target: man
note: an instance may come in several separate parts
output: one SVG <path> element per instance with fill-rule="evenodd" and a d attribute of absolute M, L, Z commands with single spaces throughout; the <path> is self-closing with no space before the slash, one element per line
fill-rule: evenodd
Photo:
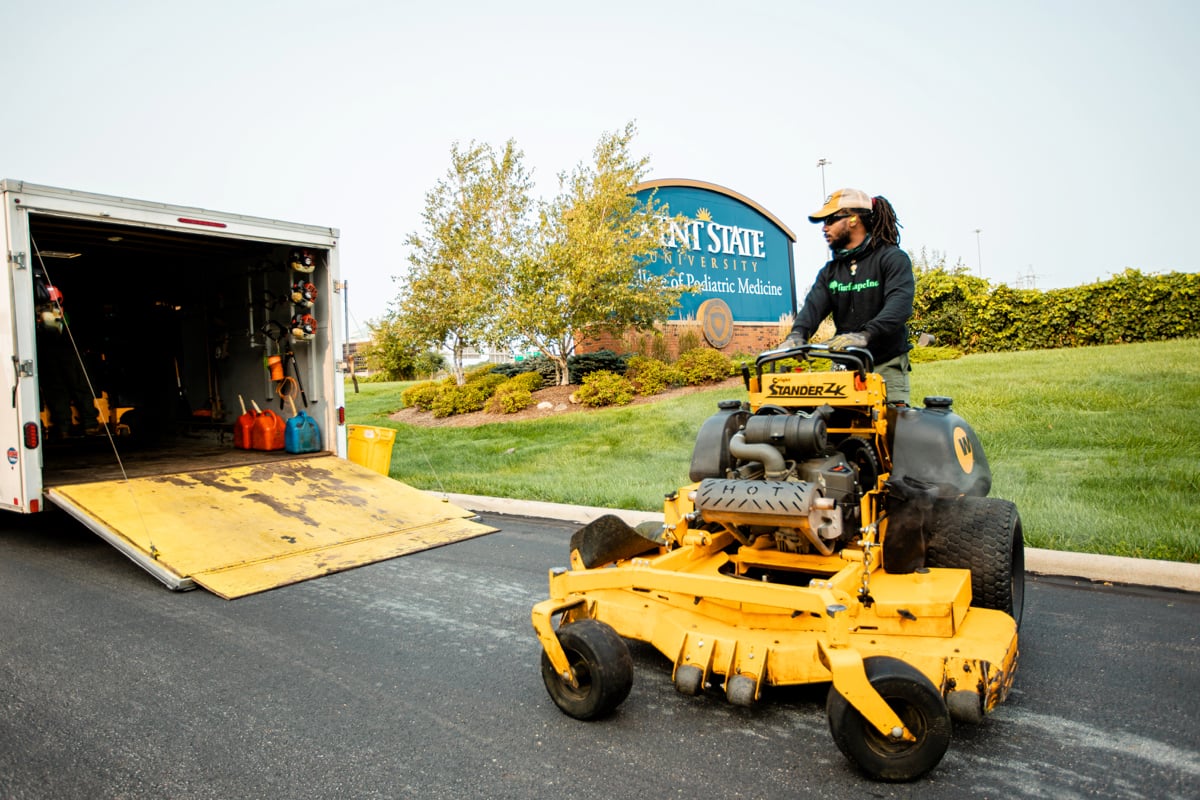
<path fill-rule="evenodd" d="M 823 207 L 808 218 L 813 224 L 821 224 L 833 258 L 822 267 L 783 346 L 791 347 L 803 345 L 827 315 L 832 314 L 837 334 L 826 343 L 832 348 L 863 347 L 871 352 L 877 372 L 885 379 L 888 402 L 907 404 L 909 397 L 909 344 L 906 324 L 912 312 L 915 282 L 909 256 L 899 248 L 899 224 L 891 204 L 884 197 L 871 197 L 858 189 L 841 189 L 830 195 Z"/>

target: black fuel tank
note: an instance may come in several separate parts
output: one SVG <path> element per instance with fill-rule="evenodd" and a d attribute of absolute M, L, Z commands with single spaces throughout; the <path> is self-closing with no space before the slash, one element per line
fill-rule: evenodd
<path fill-rule="evenodd" d="M 699 432 L 694 448 L 689 473 L 690 479 L 695 482 L 710 478 L 726 478 L 726 470 L 732 465 L 729 450 L 729 439 L 743 427 L 750 415 L 748 406 L 737 400 L 725 400 L 718 403 L 718 412 L 706 420 Z"/>
<path fill-rule="evenodd" d="M 991 488 L 991 472 L 980 441 L 969 424 L 952 410 L 950 397 L 925 397 L 925 408 L 895 408 L 894 419 L 889 412 L 889 430 L 891 434 L 893 459 L 891 480 L 897 481 L 909 478 L 934 486 L 938 497 L 954 497 L 963 495 L 986 496 Z"/>

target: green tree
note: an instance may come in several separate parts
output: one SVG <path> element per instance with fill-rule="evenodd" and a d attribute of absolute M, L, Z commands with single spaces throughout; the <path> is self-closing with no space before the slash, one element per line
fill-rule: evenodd
<path fill-rule="evenodd" d="M 408 235 L 410 270 L 399 280 L 401 287 L 397 303 L 399 322 L 412 340 L 451 351 L 451 369 L 459 386 L 464 383 L 463 354 L 468 347 L 498 344 L 502 339 L 499 288 L 519 256 L 526 234 L 531 179 L 523 164 L 523 155 L 510 139 L 499 154 L 488 145 L 473 142 L 464 148 L 455 143 L 451 149 L 451 165 L 442 179 L 427 193 L 422 230 Z"/>
<path fill-rule="evenodd" d="M 637 129 L 631 122 L 620 132 L 603 134 L 595 148 L 593 164 L 579 164 L 571 174 L 559 174 L 559 196 L 539 208 L 536 232 L 513 271 L 505 291 L 506 330 L 534 347 L 554 363 L 559 386 L 569 382 L 568 357 L 574 352 L 577 336 L 606 331 L 619 335 L 630 328 L 642 330 L 669 316 L 685 289 L 669 287 L 669 276 L 655 276 L 639 266 L 662 248 L 659 233 L 667 208 L 652 196 L 644 204 L 637 201 L 633 191 L 648 169 L 649 158 L 634 158 L 629 148 Z"/>
<path fill-rule="evenodd" d="M 384 374 L 389 380 L 410 380 L 416 377 L 427 377 L 444 367 L 444 359 L 439 353 L 426 349 L 423 343 L 413 340 L 395 314 L 391 314 L 381 320 L 367 323 L 372 339 L 363 352 L 369 368 L 372 372 Z"/>
<path fill-rule="evenodd" d="M 425 350 L 416 357 L 413 364 L 413 373 L 411 378 L 426 378 L 431 379 L 439 372 L 444 369 L 446 364 L 444 356 L 439 352 L 432 350 Z"/>

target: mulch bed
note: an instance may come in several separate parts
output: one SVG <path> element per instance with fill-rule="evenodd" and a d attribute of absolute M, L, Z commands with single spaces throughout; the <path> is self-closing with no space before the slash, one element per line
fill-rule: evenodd
<path fill-rule="evenodd" d="M 533 393 L 534 405 L 513 414 L 498 414 L 482 411 L 437 418 L 432 413 L 412 408 L 404 408 L 390 415 L 391 420 L 420 427 L 471 427 L 488 424 L 537 419 L 598 410 L 579 403 L 571 403 L 570 396 L 579 386 L 554 386 L 541 389 Z M 725 387 L 742 387 L 741 377 L 734 377 L 723 382 L 693 386 L 672 388 L 659 394 L 646 397 L 637 396 L 625 407 L 651 403 L 700 391 Z M 539 408 L 539 404 L 549 404 L 548 408 Z"/>

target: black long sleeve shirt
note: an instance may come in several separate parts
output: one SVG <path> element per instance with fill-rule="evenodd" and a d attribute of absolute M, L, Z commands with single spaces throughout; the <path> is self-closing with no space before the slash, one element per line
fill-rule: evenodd
<path fill-rule="evenodd" d="M 911 260 L 898 246 L 886 245 L 870 249 L 867 253 L 835 257 L 821 269 L 794 323 L 793 332 L 807 339 L 817 328 L 825 317 L 832 313 L 838 333 L 864 332 L 868 338 L 868 348 L 876 364 L 884 363 L 908 351 L 911 347 L 908 341 L 907 322 L 912 313 L 915 286 Z"/>

